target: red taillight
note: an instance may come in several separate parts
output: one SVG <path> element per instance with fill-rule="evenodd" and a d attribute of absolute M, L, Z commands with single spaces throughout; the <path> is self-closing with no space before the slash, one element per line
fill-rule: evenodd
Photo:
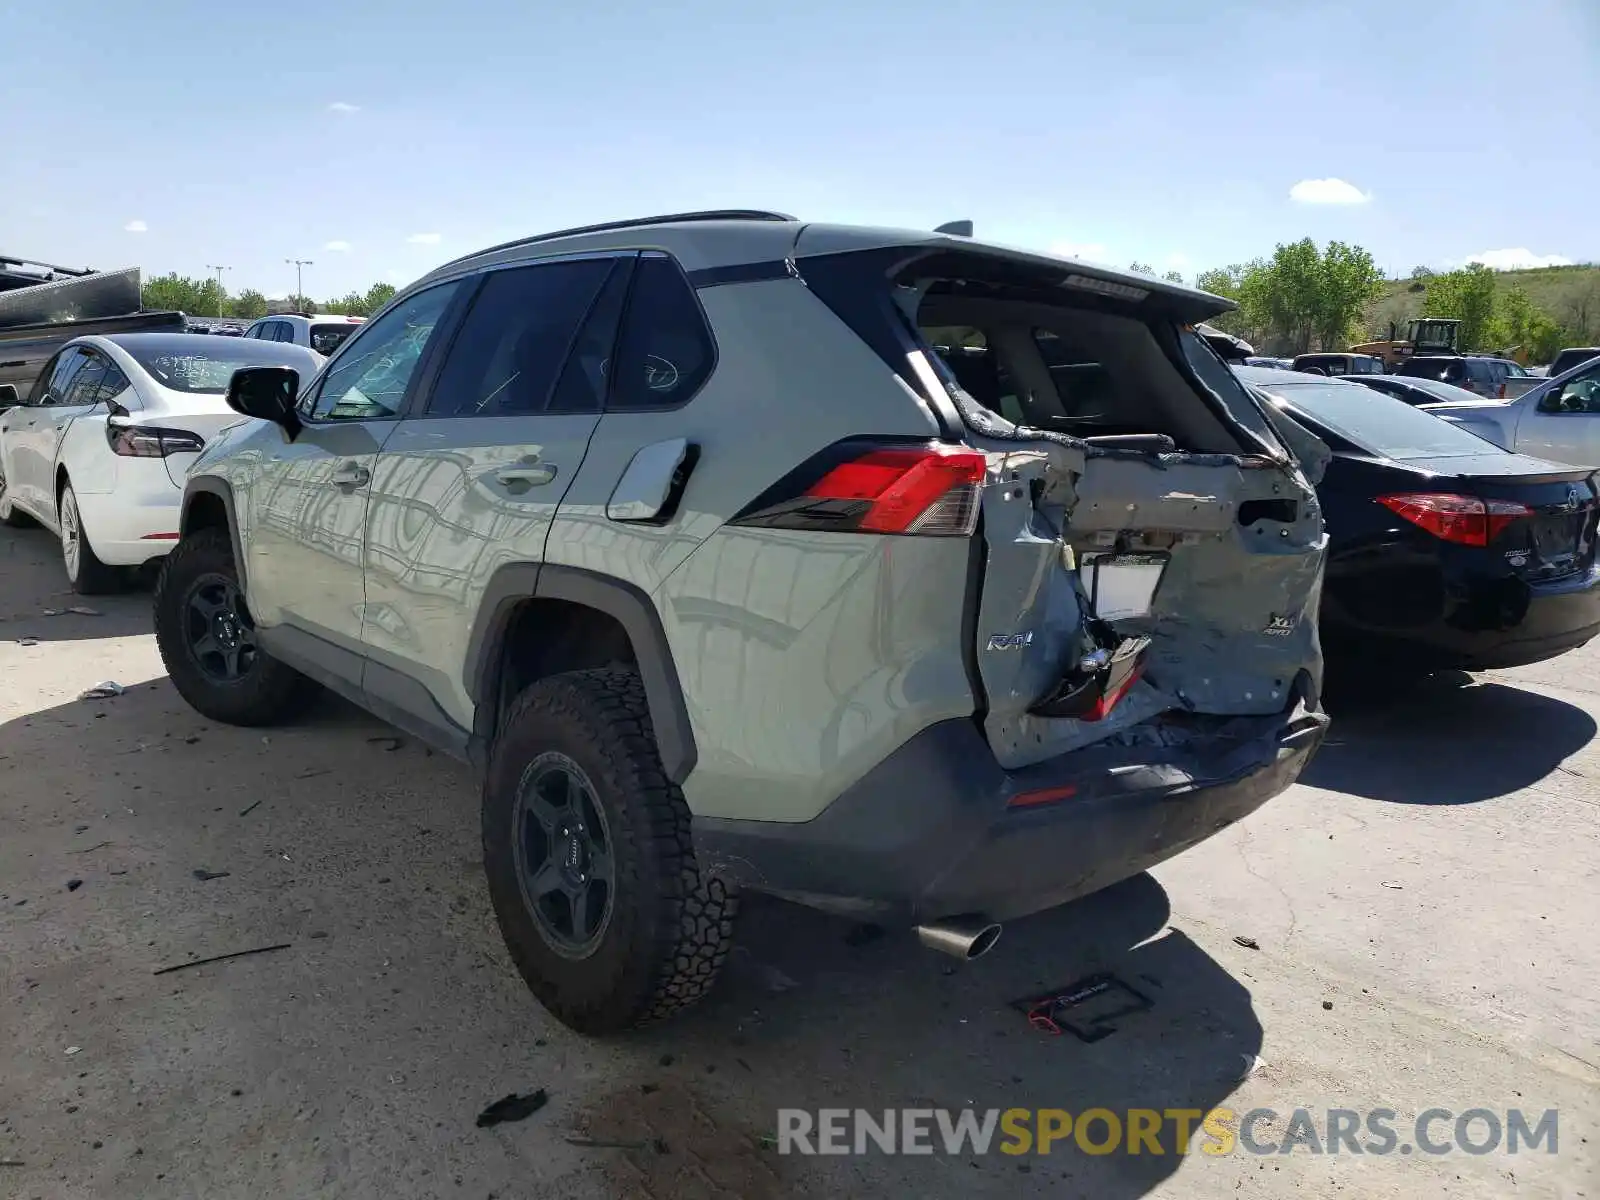
<path fill-rule="evenodd" d="M 177 453 L 197 453 L 204 449 L 204 441 L 198 434 L 185 430 L 162 427 L 148 427 L 108 422 L 105 428 L 108 443 L 113 453 L 123 457 L 138 457 L 161 458 Z"/>
<path fill-rule="evenodd" d="M 1398 515 L 1443 540 L 1467 546 L 1487 546 L 1509 525 L 1532 514 L 1532 510 L 1520 502 L 1480 498 L 1451 494 L 1421 494 L 1409 493 L 1380 496 L 1377 501 Z"/>
<path fill-rule="evenodd" d="M 967 447 L 930 443 L 907 446 L 887 446 L 851 441 L 833 446 L 759 499 L 735 519 L 734 524 L 800 529 L 934 536 L 970 536 L 976 525 L 987 462 L 983 453 Z"/>

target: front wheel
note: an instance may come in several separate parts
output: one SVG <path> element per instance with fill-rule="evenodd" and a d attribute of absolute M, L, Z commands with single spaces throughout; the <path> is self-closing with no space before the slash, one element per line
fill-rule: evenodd
<path fill-rule="evenodd" d="M 288 666 L 270 657 L 258 644 L 256 627 L 241 592 L 229 538 L 224 530 L 209 527 L 183 537 L 164 562 L 155 593 L 155 630 L 158 649 L 176 689 L 195 710 L 212 719 L 244 727 L 275 724 L 302 712 L 316 685 Z"/>
<path fill-rule="evenodd" d="M 117 569 L 102 562 L 95 553 L 83 525 L 82 516 L 71 483 L 66 483 L 62 490 L 59 507 L 60 539 L 65 570 L 73 590 L 81 595 L 99 595 L 119 590 L 123 578 Z"/>
<path fill-rule="evenodd" d="M 579 1033 L 611 1033 L 665 1017 L 695 1003 L 709 991 L 731 945 L 737 898 L 722 881 L 699 872 L 690 835 L 690 814 L 681 792 L 663 773 L 641 681 L 633 670 L 608 668 L 552 676 L 530 687 L 517 699 L 493 750 L 483 790 L 482 832 L 489 891 L 508 949 L 530 989 L 555 1016 Z"/>

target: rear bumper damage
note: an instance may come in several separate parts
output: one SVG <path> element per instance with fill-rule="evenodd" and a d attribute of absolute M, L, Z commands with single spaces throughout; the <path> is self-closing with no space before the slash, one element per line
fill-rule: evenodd
<path fill-rule="evenodd" d="M 1138 738 L 1115 739 L 1019 769 L 1003 770 L 972 720 L 948 720 L 926 728 L 810 822 L 790 823 L 696 818 L 693 837 L 700 866 L 732 882 L 838 913 L 889 920 L 929 920 L 972 912 L 1000 921 L 1042 911 L 1120 881 L 1186 849 L 1252 812 L 1295 781 L 1322 741 L 1328 722 L 1306 686 L 1284 712 L 1275 715 L 1157 721 Z"/>

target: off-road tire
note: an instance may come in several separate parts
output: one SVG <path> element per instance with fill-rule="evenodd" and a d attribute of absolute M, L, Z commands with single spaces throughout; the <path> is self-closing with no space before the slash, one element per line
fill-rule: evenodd
<path fill-rule="evenodd" d="M 240 726 L 272 726 L 301 713 L 316 692 L 316 684 L 291 668 L 258 650 L 254 666 L 237 682 L 222 684 L 205 675 L 191 653 L 186 634 L 186 610 L 190 585 L 205 575 L 221 575 L 237 582 L 238 576 L 229 537 L 223 529 L 207 528 L 184 536 L 164 561 L 155 589 L 154 620 L 158 650 L 177 691 L 196 711 L 213 720 Z"/>
<path fill-rule="evenodd" d="M 63 564 L 68 576 L 69 583 L 75 593 L 88 596 L 109 594 L 121 591 L 125 583 L 124 574 L 119 568 L 103 563 L 94 552 L 74 490 L 69 481 L 62 485 L 58 499 L 60 538 L 63 548 Z M 73 524 L 77 545 L 77 571 L 75 577 L 67 560 L 66 546 L 69 535 L 68 522 Z"/>
<path fill-rule="evenodd" d="M 690 835 L 690 813 L 680 789 L 668 780 L 662 767 L 641 680 L 632 669 L 603 668 L 555 675 L 531 685 L 514 702 L 491 752 L 482 799 L 482 834 L 489 891 L 509 953 L 532 992 L 561 1022 L 584 1034 L 611 1033 L 664 1018 L 693 1005 L 709 992 L 731 945 L 738 898 L 723 880 L 700 873 Z M 570 758 L 588 776 L 609 832 L 614 876 L 609 922 L 587 957 L 575 958 L 553 950 L 523 898 L 513 846 L 519 785 L 529 764 L 551 750 Z"/>

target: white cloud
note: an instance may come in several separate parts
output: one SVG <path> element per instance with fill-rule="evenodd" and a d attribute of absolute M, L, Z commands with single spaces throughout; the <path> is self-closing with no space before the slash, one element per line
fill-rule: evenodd
<path fill-rule="evenodd" d="M 1467 257 L 1463 263 L 1480 263 L 1495 270 L 1510 270 L 1573 265 L 1574 259 L 1559 255 L 1537 255 L 1526 247 L 1489 250 Z"/>
<path fill-rule="evenodd" d="M 435 245 L 441 241 L 441 236 L 438 232 L 413 233 L 406 240 L 409 244 L 424 245 Z"/>
<path fill-rule="evenodd" d="M 1325 205 L 1356 205 L 1368 203 L 1373 198 L 1352 184 L 1337 178 L 1300 180 L 1289 190 L 1290 199 L 1301 203 Z"/>
<path fill-rule="evenodd" d="M 1049 252 L 1059 256 L 1087 261 L 1104 263 L 1109 261 L 1110 257 L 1107 247 L 1099 243 L 1079 243 L 1062 241 L 1052 244 Z"/>
<path fill-rule="evenodd" d="M 350 251 L 351 245 L 348 241 L 342 240 L 333 240 L 326 243 L 324 247 L 326 251 L 343 253 Z"/>
<path fill-rule="evenodd" d="M 331 103 L 327 107 L 328 111 L 341 114 L 351 114 L 360 111 L 360 106 L 350 103 L 342 101 L 336 101 Z"/>
<path fill-rule="evenodd" d="M 140 219 L 135 219 L 128 222 L 124 227 L 125 232 L 140 234 L 148 232 L 148 226 L 146 222 Z"/>
<path fill-rule="evenodd" d="M 1193 265 L 1193 260 L 1186 254 L 1179 252 L 1168 255 L 1165 261 L 1165 265 L 1168 269 L 1181 271 L 1185 271 Z"/>

